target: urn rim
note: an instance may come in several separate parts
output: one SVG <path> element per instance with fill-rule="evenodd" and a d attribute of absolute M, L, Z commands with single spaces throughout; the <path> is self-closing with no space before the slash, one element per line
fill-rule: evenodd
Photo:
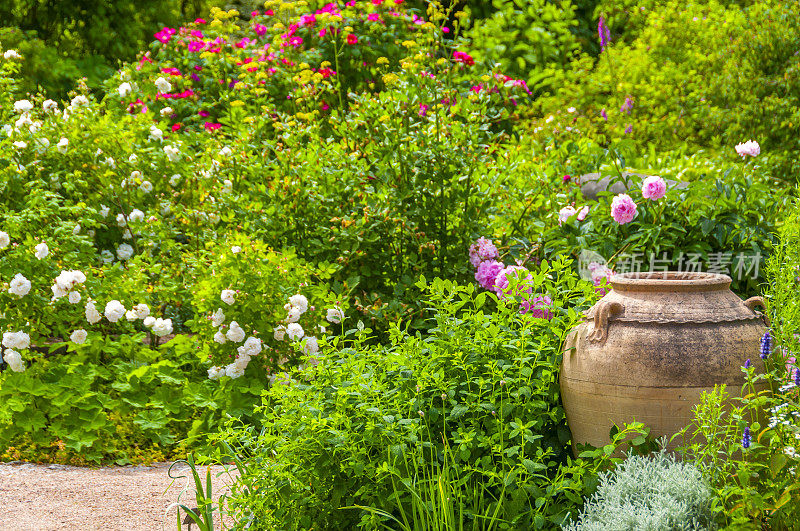
<path fill-rule="evenodd" d="M 613 289 L 619 291 L 695 291 L 728 290 L 732 280 L 728 275 L 703 272 L 671 271 L 652 271 L 650 272 L 630 272 L 613 275 L 610 280 Z"/>

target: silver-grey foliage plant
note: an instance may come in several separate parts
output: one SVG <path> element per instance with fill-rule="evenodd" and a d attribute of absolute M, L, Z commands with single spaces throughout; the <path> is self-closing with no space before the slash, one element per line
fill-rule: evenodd
<path fill-rule="evenodd" d="M 663 450 L 650 456 L 630 456 L 615 469 L 601 475 L 598 489 L 586 504 L 579 520 L 564 527 L 564 531 L 664 531 L 703 530 L 718 529 L 714 522 L 714 498 L 711 490 L 698 468 L 691 464 L 678 462 L 673 455 Z"/>

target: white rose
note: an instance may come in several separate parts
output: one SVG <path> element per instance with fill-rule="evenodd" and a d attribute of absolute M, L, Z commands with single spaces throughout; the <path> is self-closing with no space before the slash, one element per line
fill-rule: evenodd
<path fill-rule="evenodd" d="M 119 85 L 118 90 L 119 95 L 121 98 L 125 98 L 127 96 L 131 94 L 132 90 L 130 83 L 126 82 L 124 82 Z"/>
<path fill-rule="evenodd" d="M 164 146 L 163 150 L 171 162 L 178 162 L 180 159 L 180 152 L 178 148 L 174 146 Z"/>
<path fill-rule="evenodd" d="M 68 148 L 69 142 L 67 138 L 63 137 L 62 137 L 57 144 L 57 148 L 58 152 L 62 154 L 66 154 L 68 150 Z"/>
<path fill-rule="evenodd" d="M 150 127 L 150 139 L 157 141 L 162 141 L 163 139 L 163 132 L 159 128 L 154 125 Z"/>
<path fill-rule="evenodd" d="M 165 107 L 160 111 L 160 115 L 163 117 L 167 117 L 173 114 L 174 110 L 170 107 Z"/>
<path fill-rule="evenodd" d="M 101 217 L 106 218 L 110 212 L 110 208 L 105 205 L 101 204 L 100 207 L 99 213 Z"/>
<path fill-rule="evenodd" d="M 132 239 L 133 235 L 133 234 L 130 229 L 131 228 L 125 228 L 122 233 L 122 237 L 125 241 L 126 240 Z"/>
<path fill-rule="evenodd" d="M 114 260 L 114 254 L 109 250 L 103 250 L 100 254 L 102 262 L 106 264 L 111 264 Z"/>
<path fill-rule="evenodd" d="M 106 317 L 110 322 L 114 323 L 118 321 L 125 315 L 126 311 L 125 307 L 117 300 L 112 300 L 107 303 L 105 308 L 104 313 Z"/>
<path fill-rule="evenodd" d="M 233 290 L 222 290 L 221 295 L 221 300 L 227 304 L 230 305 L 234 304 L 235 300 L 235 291 Z"/>
<path fill-rule="evenodd" d="M 102 316 L 96 308 L 93 301 L 88 301 L 85 306 L 85 316 L 87 320 L 91 324 L 95 324 L 101 320 Z"/>
<path fill-rule="evenodd" d="M 81 95 L 74 97 L 71 101 L 71 106 L 74 107 L 81 107 L 85 106 L 89 104 L 89 101 L 87 97 L 83 95 Z"/>
<path fill-rule="evenodd" d="M 30 344 L 30 338 L 28 334 L 21 331 L 15 332 L 7 332 L 3 334 L 2 345 L 7 348 L 22 350 L 29 348 Z"/>
<path fill-rule="evenodd" d="M 225 367 L 225 374 L 229 377 L 234 379 L 239 377 L 243 375 L 245 367 L 235 364 L 231 364 Z"/>
<path fill-rule="evenodd" d="M 141 183 L 140 187 L 139 187 L 142 192 L 146 193 L 150 193 L 153 189 L 153 184 L 146 180 Z"/>
<path fill-rule="evenodd" d="M 306 297 L 301 294 L 297 294 L 289 297 L 289 302 L 291 306 L 298 309 L 301 314 L 306 312 L 308 308 L 308 301 Z"/>
<path fill-rule="evenodd" d="M 117 224 L 120 227 L 124 227 L 127 225 L 127 221 L 125 215 L 121 213 L 119 214 L 118 214 L 116 218 Z"/>
<path fill-rule="evenodd" d="M 31 282 L 25 277 L 18 272 L 9 284 L 8 293 L 16 295 L 22 297 L 26 295 L 30 292 L 31 286 Z"/>
<path fill-rule="evenodd" d="M 80 293 L 75 291 L 73 291 L 69 293 L 68 299 L 71 304 L 77 304 L 81 301 L 81 297 L 82 298 Z"/>
<path fill-rule="evenodd" d="M 128 161 L 131 163 L 135 163 L 138 159 L 137 155 L 134 153 L 133 153 L 129 156 Z"/>
<path fill-rule="evenodd" d="M 81 225 L 77 223 L 73 229 L 73 235 L 79 235 L 82 229 Z"/>
<path fill-rule="evenodd" d="M 143 303 L 139 303 L 132 309 L 136 312 L 138 319 L 144 319 L 149 316 L 150 310 L 147 304 Z"/>
<path fill-rule="evenodd" d="M 303 348 L 306 354 L 312 355 L 317 353 L 319 349 L 318 341 L 316 337 L 310 336 L 311 337 L 306 337 Z"/>
<path fill-rule="evenodd" d="M 124 243 L 119 245 L 116 252 L 118 259 L 122 261 L 127 260 L 133 256 L 134 252 L 133 247 L 128 244 Z"/>
<path fill-rule="evenodd" d="M 157 318 L 153 324 L 152 329 L 153 333 L 160 338 L 173 332 L 173 328 L 171 319 L 165 319 Z"/>
<path fill-rule="evenodd" d="M 245 342 L 242 346 L 237 349 L 240 355 L 249 357 L 257 355 L 262 351 L 262 341 L 258 338 L 251 336 Z"/>
<path fill-rule="evenodd" d="M 171 83 L 164 78 L 160 77 L 155 81 L 155 85 L 161 93 L 166 93 L 170 91 L 172 87 Z"/>
<path fill-rule="evenodd" d="M 330 322 L 335 324 L 339 324 L 344 318 L 344 314 L 342 310 L 338 308 L 331 308 L 327 310 L 326 319 Z"/>
<path fill-rule="evenodd" d="M 304 336 L 304 332 L 301 326 L 297 323 L 290 323 L 286 329 L 286 333 L 290 340 L 295 340 L 300 339 Z"/>
<path fill-rule="evenodd" d="M 126 311 L 125 316 L 126 320 L 130 322 L 135 321 L 137 320 L 138 316 L 135 310 L 131 309 L 131 310 Z"/>
<path fill-rule="evenodd" d="M 79 345 L 84 343 L 88 335 L 85 329 L 76 329 L 70 336 L 70 340 L 74 343 Z"/>
<path fill-rule="evenodd" d="M 213 337 L 214 341 L 220 344 L 225 344 L 227 341 L 226 335 L 220 330 L 218 330 Z"/>
<path fill-rule="evenodd" d="M 58 103 L 51 99 L 48 99 L 43 102 L 42 106 L 44 111 L 49 112 L 53 112 L 57 111 L 58 107 Z"/>
<path fill-rule="evenodd" d="M 21 150 L 27 148 L 28 144 L 24 141 L 17 141 L 13 142 L 13 145 L 16 149 Z"/>
<path fill-rule="evenodd" d="M 274 329 L 274 333 L 273 335 L 274 339 L 278 341 L 282 341 L 285 339 L 286 333 L 286 327 L 282 325 L 280 325 Z"/>
<path fill-rule="evenodd" d="M 46 258 L 49 254 L 49 249 L 46 243 L 43 242 L 35 246 L 35 257 L 40 260 Z"/>
<path fill-rule="evenodd" d="M 12 350 L 6 350 L 3 358 L 13 372 L 23 372 L 25 369 L 21 356 L 18 351 Z"/>
<path fill-rule="evenodd" d="M 26 113 L 33 109 L 33 105 L 28 99 L 22 99 L 24 100 L 19 100 L 14 103 L 14 110 L 19 113 Z"/>
<path fill-rule="evenodd" d="M 234 254 L 238 254 L 242 250 L 240 246 L 232 246 L 231 248 L 231 252 Z"/>
<path fill-rule="evenodd" d="M 287 322 L 291 323 L 295 323 L 300 320 L 301 313 L 300 309 L 295 307 L 291 307 L 288 313 L 287 318 Z"/>
<path fill-rule="evenodd" d="M 225 316 L 223 312 L 222 308 L 218 308 L 211 316 L 212 322 L 213 327 L 217 328 L 223 324 L 225 320 Z"/>
<path fill-rule="evenodd" d="M 212 366 L 212 367 L 208 369 L 208 378 L 213 380 L 214 379 L 218 379 L 225 375 L 226 371 L 221 367 L 216 366 Z"/>
<path fill-rule="evenodd" d="M 10 238 L 8 234 L 6 232 L 0 231 L 0 249 L 7 248 L 10 243 Z"/>
<path fill-rule="evenodd" d="M 230 340 L 237 343 L 243 341 L 246 335 L 244 330 L 240 327 L 236 321 L 231 321 L 229 329 L 226 334 L 226 337 Z"/>
<path fill-rule="evenodd" d="M 172 175 L 169 181 L 169 184 L 173 187 L 175 187 L 180 183 L 181 177 L 179 174 L 175 174 L 173 175 Z"/>
<path fill-rule="evenodd" d="M 150 328 L 156 323 L 156 318 L 152 316 L 147 316 L 143 321 L 143 323 L 145 327 Z"/>
<path fill-rule="evenodd" d="M 226 157 L 232 154 L 232 151 L 228 146 L 224 147 L 220 150 L 219 155 L 223 157 Z"/>
<path fill-rule="evenodd" d="M 145 217 L 144 212 L 138 209 L 133 209 L 129 215 L 128 217 L 129 221 L 134 222 L 143 222 Z"/>
<path fill-rule="evenodd" d="M 22 59 L 22 57 L 17 51 L 13 49 L 8 49 L 3 55 L 4 59 L 8 60 L 17 59 Z"/>

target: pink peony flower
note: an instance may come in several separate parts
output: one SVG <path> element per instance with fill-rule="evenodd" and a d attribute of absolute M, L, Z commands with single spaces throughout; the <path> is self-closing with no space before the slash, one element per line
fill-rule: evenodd
<path fill-rule="evenodd" d="M 553 318 L 550 309 L 552 305 L 552 299 L 546 295 L 542 296 L 538 295 L 531 298 L 523 300 L 520 309 L 521 314 L 530 313 L 534 318 L 549 319 Z"/>
<path fill-rule="evenodd" d="M 519 279 L 517 286 L 516 294 L 526 293 L 530 294 L 532 291 L 531 281 L 533 280 L 527 269 L 521 266 L 508 266 L 498 273 L 495 279 L 494 289 L 498 296 L 504 298 L 509 294 L 505 292 L 509 290 L 509 278 L 515 278 Z"/>
<path fill-rule="evenodd" d="M 578 210 L 577 217 L 576 219 L 579 221 L 583 221 L 586 217 L 588 214 L 590 207 L 587 205 Z"/>
<path fill-rule="evenodd" d="M 590 269 L 592 272 L 591 276 L 592 282 L 595 287 L 595 291 L 602 296 L 606 294 L 610 289 L 609 281 L 614 274 L 613 270 L 604 265 L 597 265 L 592 269 L 590 264 Z"/>
<path fill-rule="evenodd" d="M 480 264 L 482 262 L 486 260 L 496 259 L 499 255 L 497 248 L 491 241 L 481 236 L 475 243 L 471 245 L 469 249 L 470 263 L 477 268 Z"/>
<path fill-rule="evenodd" d="M 666 192 L 666 183 L 661 177 L 655 176 L 650 176 L 644 180 L 642 188 L 642 194 L 645 199 L 657 200 L 664 197 Z"/>
<path fill-rule="evenodd" d="M 482 262 L 479 264 L 475 273 L 475 278 L 480 286 L 487 290 L 493 289 L 497 275 L 505 268 L 504 264 L 495 260 L 488 260 Z"/>
<path fill-rule="evenodd" d="M 757 141 L 750 140 L 746 142 L 738 144 L 735 148 L 738 154 L 744 159 L 748 156 L 755 157 L 760 154 L 760 147 Z"/>
<path fill-rule="evenodd" d="M 569 205 L 560 209 L 558 216 L 559 225 L 562 225 L 562 223 L 568 221 L 568 219 L 577 213 L 576 209 L 573 206 Z"/>
<path fill-rule="evenodd" d="M 637 213 L 637 207 L 633 200 L 626 194 L 619 194 L 612 200 L 611 207 L 611 214 L 615 221 L 620 224 L 626 224 L 633 220 Z"/>

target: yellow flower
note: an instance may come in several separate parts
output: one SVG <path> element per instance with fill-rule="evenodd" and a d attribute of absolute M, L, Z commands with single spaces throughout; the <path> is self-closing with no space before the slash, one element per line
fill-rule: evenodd
<path fill-rule="evenodd" d="M 407 40 L 402 42 L 402 46 L 403 46 L 407 48 L 413 48 L 417 46 L 417 43 L 414 41 Z"/>
<path fill-rule="evenodd" d="M 379 57 L 376 62 L 378 65 L 389 64 L 389 60 L 385 57 Z"/>
<path fill-rule="evenodd" d="M 223 24 L 220 19 L 215 19 L 211 21 L 209 25 L 210 27 L 215 28 L 223 26 Z"/>
<path fill-rule="evenodd" d="M 383 82 L 388 86 L 393 84 L 399 81 L 399 76 L 393 73 L 389 73 L 391 74 L 387 74 L 382 77 Z"/>
<path fill-rule="evenodd" d="M 241 100 L 235 100 L 230 103 L 231 107 L 241 107 L 245 105 L 245 103 Z"/>

